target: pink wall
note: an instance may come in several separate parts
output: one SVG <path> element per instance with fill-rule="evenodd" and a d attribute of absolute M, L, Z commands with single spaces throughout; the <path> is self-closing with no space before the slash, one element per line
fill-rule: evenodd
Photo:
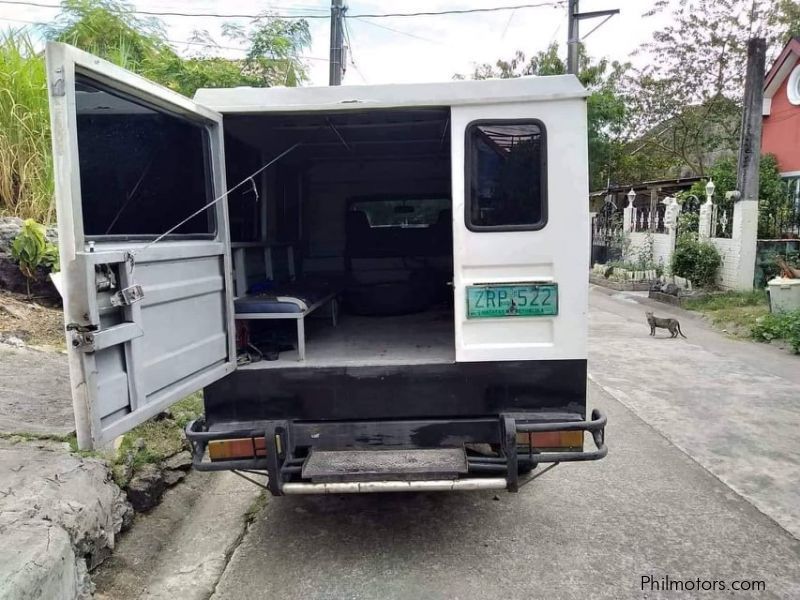
<path fill-rule="evenodd" d="M 789 172 L 800 171 L 800 106 L 792 105 L 787 98 L 787 79 L 773 95 L 770 115 L 764 118 L 762 140 L 762 152 L 773 154 L 777 157 L 781 172 Z"/>

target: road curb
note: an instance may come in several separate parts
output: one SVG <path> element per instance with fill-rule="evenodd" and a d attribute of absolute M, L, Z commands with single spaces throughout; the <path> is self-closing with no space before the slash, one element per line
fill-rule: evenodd
<path fill-rule="evenodd" d="M 12 439 L 0 439 L 0 526 L 3 540 L 0 549 L 0 600 L 55 598 L 66 600 L 91 598 L 93 589 L 88 570 L 104 560 L 114 548 L 117 534 L 132 521 L 133 512 L 123 493 L 113 481 L 107 465 L 103 461 L 72 455 L 66 443 Z"/>

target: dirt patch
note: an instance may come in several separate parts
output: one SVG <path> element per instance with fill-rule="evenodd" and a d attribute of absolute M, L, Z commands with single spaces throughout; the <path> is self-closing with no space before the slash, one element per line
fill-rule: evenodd
<path fill-rule="evenodd" d="M 24 294 L 19 294 L 0 289 L 0 338 L 17 338 L 31 346 L 61 350 L 65 349 L 65 344 L 63 312 L 60 307 L 47 304 L 36 299 L 28 300 Z"/>

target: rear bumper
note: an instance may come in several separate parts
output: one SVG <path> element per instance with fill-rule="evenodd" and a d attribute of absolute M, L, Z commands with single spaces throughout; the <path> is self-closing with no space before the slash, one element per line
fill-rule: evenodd
<path fill-rule="evenodd" d="M 498 489 L 519 490 L 519 468 L 538 464 L 598 460 L 606 456 L 605 429 L 607 418 L 596 408 L 588 421 L 569 413 L 508 413 L 495 417 L 445 420 L 441 419 L 390 421 L 341 421 L 319 422 L 297 421 L 266 421 L 230 424 L 209 430 L 202 420 L 193 421 L 186 426 L 186 435 L 191 445 L 194 467 L 202 471 L 234 470 L 266 472 L 268 488 L 273 495 L 439 490 Z M 412 447 L 417 448 L 460 447 L 465 444 L 491 444 L 499 446 L 498 456 L 467 456 L 468 474 L 456 479 L 441 480 L 316 483 L 303 480 L 301 472 L 305 457 L 311 449 L 375 449 L 387 447 Z M 540 450 L 531 446 L 524 452 L 519 451 L 517 433 L 576 431 L 589 432 L 595 448 L 588 451 L 554 451 Z M 206 449 L 212 440 L 253 439 L 253 458 L 209 462 L 206 458 Z M 264 438 L 265 452 L 256 452 L 256 438 Z"/>

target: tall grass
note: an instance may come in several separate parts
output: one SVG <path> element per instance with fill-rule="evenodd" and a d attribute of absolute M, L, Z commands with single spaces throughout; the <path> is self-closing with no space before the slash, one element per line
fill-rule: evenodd
<path fill-rule="evenodd" d="M 46 74 L 43 55 L 36 52 L 32 41 L 28 35 L 19 31 L 0 32 L 0 214 L 33 218 L 40 222 L 49 223 L 54 221 L 53 181 Z"/>

